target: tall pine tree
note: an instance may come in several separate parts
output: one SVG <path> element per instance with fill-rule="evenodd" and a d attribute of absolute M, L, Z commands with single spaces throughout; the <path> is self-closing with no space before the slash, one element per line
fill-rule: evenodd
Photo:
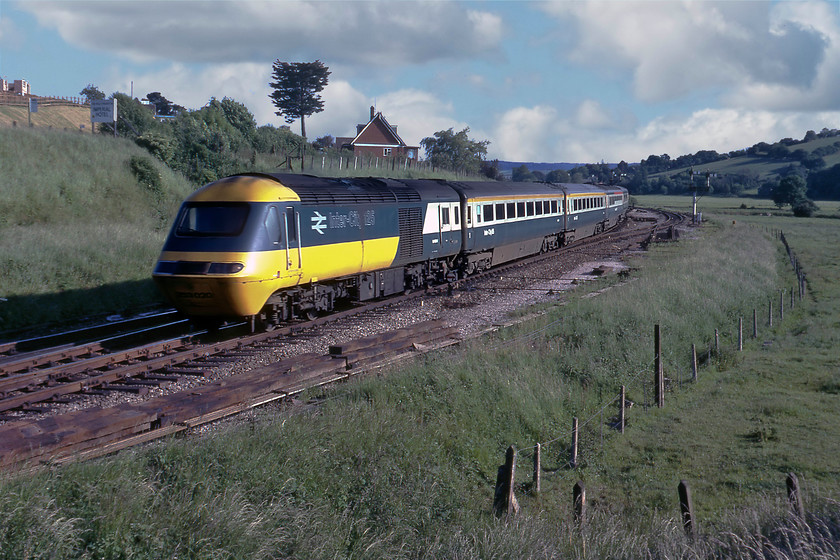
<path fill-rule="evenodd" d="M 319 94 L 328 83 L 329 70 L 319 59 L 314 62 L 298 62 L 294 63 L 282 62 L 278 59 L 273 65 L 272 79 L 276 81 L 268 83 L 274 90 L 269 96 L 277 109 L 276 114 L 284 117 L 286 122 L 290 123 L 299 117 L 301 121 L 301 135 L 306 139 L 305 122 L 305 117 L 323 111 L 324 103 Z"/>

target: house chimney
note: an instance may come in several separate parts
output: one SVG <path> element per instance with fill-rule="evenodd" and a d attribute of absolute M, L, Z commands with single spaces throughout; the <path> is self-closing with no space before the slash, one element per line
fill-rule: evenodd
<path fill-rule="evenodd" d="M 375 108 L 376 107 L 372 106 L 370 108 L 370 120 L 373 120 L 375 116 Z"/>

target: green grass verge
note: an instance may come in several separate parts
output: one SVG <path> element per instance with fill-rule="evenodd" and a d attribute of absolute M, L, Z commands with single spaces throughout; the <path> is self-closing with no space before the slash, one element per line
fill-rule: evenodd
<path fill-rule="evenodd" d="M 377 376 L 309 394 L 318 407 L 265 410 L 204 437 L 172 439 L 105 459 L 26 477 L 8 477 L 0 482 L 0 558 L 31 557 L 79 558 L 549 558 L 694 558 L 701 557 L 800 558 L 836 554 L 840 521 L 831 501 L 840 489 L 837 455 L 837 343 L 840 280 L 831 270 L 840 230 L 835 220 L 810 219 L 781 224 L 808 270 L 809 298 L 738 353 L 731 349 L 738 316 L 750 317 L 793 280 L 785 257 L 758 217 L 735 221 L 727 218 L 707 224 L 701 237 L 657 247 L 636 262 L 631 282 L 615 284 L 596 298 L 581 297 L 602 284 L 582 287 L 564 306 L 550 306 L 543 317 Z M 490 513 L 497 467 L 511 443 L 519 449 L 518 495 L 523 511 L 514 522 L 500 522 Z M 664 409 L 643 409 L 651 394 L 654 322 L 662 325 L 666 375 L 673 380 Z M 808 527 L 793 525 L 785 518 L 784 474 L 791 469 L 801 476 L 811 517 Z M 680 478 L 692 483 L 702 536 L 692 544 L 679 527 L 676 488 Z M 599 411 L 624 383 L 633 401 L 627 433 L 621 436 L 603 424 Z M 702 365 L 699 384 L 689 383 L 689 344 L 706 345 L 717 327 L 721 331 L 722 354 Z M 571 522 L 571 486 L 578 479 L 586 480 L 592 516 L 581 536 Z M 544 491 L 538 498 L 527 494 L 531 445 L 544 442 Z M 582 419 L 581 467 L 573 471 L 566 466 L 572 416 Z M 787 555 L 785 535 L 811 546 Z"/>
<path fill-rule="evenodd" d="M 174 173 L 131 142 L 105 137 L 58 131 L 0 128 L 0 158 L 4 163 L 4 181 L 0 196 L 0 297 L 0 332 L 98 314 L 117 312 L 163 300 L 150 281 L 151 272 L 179 202 L 194 189 L 184 178 Z M 155 181 L 139 181 L 130 164 L 141 160 Z"/>

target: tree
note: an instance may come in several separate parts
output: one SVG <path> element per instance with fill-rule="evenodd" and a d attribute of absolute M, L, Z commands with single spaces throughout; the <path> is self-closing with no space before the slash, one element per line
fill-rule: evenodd
<path fill-rule="evenodd" d="M 185 110 L 183 109 L 185 108 L 170 101 L 159 92 L 151 92 L 146 95 L 146 100 L 155 106 L 155 114 L 161 116 L 174 116 Z"/>
<path fill-rule="evenodd" d="M 792 206 L 794 216 L 799 217 L 811 217 L 819 208 L 814 202 L 806 198 L 796 202 Z"/>
<path fill-rule="evenodd" d="M 94 100 L 104 100 L 106 97 L 105 93 L 100 90 L 93 84 L 88 84 L 85 88 L 80 91 L 80 95 L 86 98 L 86 101 L 89 103 Z"/>
<path fill-rule="evenodd" d="M 552 183 L 569 183 L 571 178 L 567 170 L 557 169 L 557 170 L 553 170 L 548 173 L 545 178 L 546 181 Z"/>
<path fill-rule="evenodd" d="M 459 170 L 469 173 L 478 173 L 487 151 L 487 146 L 491 143 L 487 140 L 475 141 L 468 138 L 469 126 L 458 133 L 454 133 L 452 128 L 434 133 L 434 137 L 426 137 L 420 142 L 433 166 L 445 168 L 452 170 Z"/>
<path fill-rule="evenodd" d="M 119 135 L 127 137 L 137 137 L 142 135 L 149 131 L 155 130 L 159 124 L 155 121 L 154 116 L 149 110 L 138 101 L 123 93 L 116 92 L 110 97 L 117 99 L 118 111 L 118 116 L 117 131 Z M 100 123 L 100 132 L 105 133 L 113 133 L 113 126 L 109 123 Z"/>
<path fill-rule="evenodd" d="M 324 135 L 324 136 L 317 138 L 312 144 L 315 149 L 319 150 L 323 150 L 335 147 L 335 138 L 331 135 Z"/>
<path fill-rule="evenodd" d="M 331 73 L 321 61 L 293 63 L 281 62 L 278 58 L 273 65 L 272 78 L 276 81 L 268 83 L 274 90 L 269 96 L 273 103 L 279 110 L 274 113 L 280 116 L 284 116 L 286 122 L 290 123 L 299 118 L 301 122 L 301 136 L 306 139 L 305 124 L 305 117 L 323 111 L 324 103 L 319 94 L 328 83 L 328 77 Z"/>
<path fill-rule="evenodd" d="M 499 159 L 495 159 L 491 161 L 482 161 L 480 165 L 480 173 L 486 177 L 492 180 L 502 180 L 503 177 L 499 169 Z"/>
<path fill-rule="evenodd" d="M 807 199 L 806 194 L 806 184 L 804 179 L 797 175 L 789 175 L 781 180 L 778 186 L 773 189 L 773 202 L 780 208 L 787 204 L 792 206 L 801 201 Z"/>
<path fill-rule="evenodd" d="M 222 112 L 229 123 L 235 128 L 240 131 L 245 138 L 250 140 L 256 132 L 256 122 L 255 118 L 245 105 L 230 98 L 224 97 L 221 102 L 211 97 L 210 107 L 216 108 Z"/>
<path fill-rule="evenodd" d="M 537 180 L 535 175 L 531 171 L 525 164 L 524 164 L 512 169 L 512 180 L 515 182 L 533 182 Z"/>

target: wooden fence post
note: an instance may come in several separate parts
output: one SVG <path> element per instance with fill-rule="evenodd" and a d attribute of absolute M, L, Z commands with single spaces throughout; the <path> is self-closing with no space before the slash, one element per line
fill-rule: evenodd
<path fill-rule="evenodd" d="M 582 481 L 578 481 L 573 488 L 573 499 L 574 519 L 579 528 L 584 522 L 586 511 L 586 497 L 585 486 Z"/>
<path fill-rule="evenodd" d="M 541 444 L 537 443 L 535 447 L 534 454 L 533 477 L 533 492 L 537 494 L 541 492 Z"/>
<path fill-rule="evenodd" d="M 753 338 L 757 338 L 758 334 L 757 319 L 757 311 L 754 307 L 753 314 Z"/>
<path fill-rule="evenodd" d="M 686 480 L 681 480 L 678 486 L 679 497 L 681 514 L 683 525 L 687 535 L 691 538 L 695 537 L 696 532 L 693 503 L 689 486 Z"/>
<path fill-rule="evenodd" d="M 781 322 L 784 318 L 784 290 L 780 290 L 779 295 L 779 299 L 780 303 L 779 308 L 779 318 Z"/>
<path fill-rule="evenodd" d="M 794 287 L 791 287 L 790 294 L 790 308 L 792 311 L 795 305 L 795 300 Z"/>
<path fill-rule="evenodd" d="M 572 424 L 572 430 L 571 453 L 570 462 L 571 468 L 576 468 L 577 464 L 578 456 L 578 418 L 574 416 Z"/>
<path fill-rule="evenodd" d="M 798 480 L 796 474 L 792 472 L 787 475 L 786 483 L 787 487 L 788 498 L 792 513 L 802 520 L 805 519 L 804 507 Z"/>
<path fill-rule="evenodd" d="M 719 330 L 715 328 L 714 333 L 714 350 L 715 356 L 718 356 L 720 352 L 719 353 L 720 348 L 719 335 Z"/>
<path fill-rule="evenodd" d="M 661 333 L 659 324 L 655 324 L 654 334 L 655 340 L 655 378 L 654 382 L 655 386 L 655 396 L 658 409 L 664 407 L 664 376 L 662 360 L 661 343 Z"/>
<path fill-rule="evenodd" d="M 743 351 L 743 318 L 739 316 L 738 323 L 738 351 Z"/>
<path fill-rule="evenodd" d="M 515 466 L 516 452 L 514 447 L 510 446 L 507 450 L 505 464 L 498 468 L 496 485 L 494 497 L 494 510 L 497 516 L 505 515 L 514 515 L 519 512 L 519 506 L 514 494 L 515 478 Z"/>
<path fill-rule="evenodd" d="M 692 379 L 695 383 L 698 379 L 698 366 L 696 346 L 694 343 L 691 347 L 692 357 Z"/>
<path fill-rule="evenodd" d="M 619 432 L 624 434 L 626 415 L 626 389 L 623 384 L 620 389 L 620 393 L 619 422 Z"/>
<path fill-rule="evenodd" d="M 772 304 L 772 300 L 770 300 L 768 304 L 768 326 L 771 327 L 773 326 L 773 315 Z"/>

